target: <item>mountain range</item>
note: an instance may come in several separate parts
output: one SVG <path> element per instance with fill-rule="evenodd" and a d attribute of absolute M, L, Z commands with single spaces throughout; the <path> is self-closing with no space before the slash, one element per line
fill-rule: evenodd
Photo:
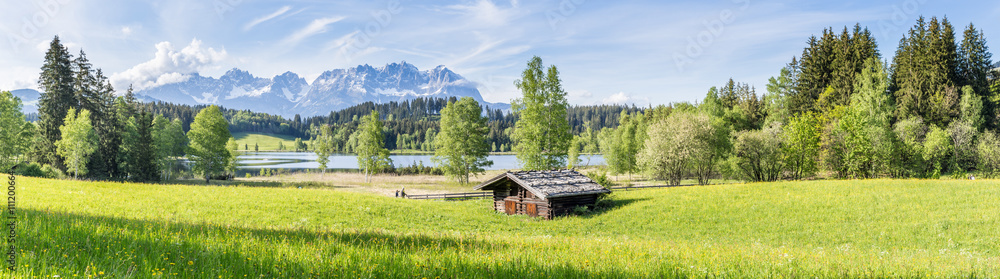
<path fill-rule="evenodd" d="M 500 109 L 509 109 L 509 104 L 485 102 L 475 84 L 443 66 L 423 71 L 405 62 L 393 63 L 377 68 L 366 64 L 347 69 L 337 69 L 324 72 L 310 83 L 292 71 L 270 78 L 257 77 L 245 71 L 233 68 L 217 79 L 193 74 L 185 81 L 144 89 L 135 93 L 139 96 L 172 103 L 193 105 L 204 104 L 214 104 L 233 109 L 244 109 L 289 117 L 298 114 L 304 117 L 326 115 L 331 112 L 369 101 L 377 103 L 410 100 L 422 97 L 440 98 L 457 97 L 471 97 L 481 104 Z"/>
<path fill-rule="evenodd" d="M 206 77 L 196 73 L 189 75 L 186 80 L 144 89 L 134 92 L 140 101 L 160 101 L 178 104 L 194 105 L 213 104 L 232 109 L 248 110 L 283 116 L 289 118 L 297 114 L 303 117 L 323 115 L 369 101 L 377 103 L 410 100 L 423 97 L 438 98 L 459 97 L 471 97 L 483 105 L 495 109 L 509 110 L 510 104 L 485 102 L 475 84 L 442 65 L 430 70 L 421 71 L 415 66 L 405 62 L 393 63 L 380 67 L 362 65 L 352 68 L 326 71 L 310 83 L 296 73 L 286 72 L 271 78 L 258 77 L 237 68 L 231 69 L 219 78 Z M 37 112 L 38 91 L 30 89 L 11 91 L 23 100 L 25 113 Z"/>

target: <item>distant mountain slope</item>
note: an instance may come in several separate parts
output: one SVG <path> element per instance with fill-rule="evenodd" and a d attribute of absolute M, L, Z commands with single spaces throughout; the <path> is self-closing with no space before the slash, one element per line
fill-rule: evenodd
<path fill-rule="evenodd" d="M 38 113 L 38 101 L 40 97 L 40 92 L 33 89 L 21 89 L 10 91 L 13 95 L 21 99 L 22 105 L 22 112 L 25 114 L 34 113 Z"/>
<path fill-rule="evenodd" d="M 193 105 L 204 104 L 215 104 L 234 109 L 244 109 L 289 117 L 299 114 L 304 117 L 322 115 L 368 101 L 379 103 L 414 99 L 420 97 L 472 97 L 483 105 L 488 105 L 493 108 L 508 109 L 508 104 L 485 102 L 475 84 L 443 66 L 439 66 L 431 70 L 421 71 L 413 65 L 404 62 L 390 64 L 378 68 L 368 65 L 361 65 L 354 68 L 326 71 L 310 84 L 295 73 L 289 72 L 270 78 L 256 77 L 247 72 L 234 68 L 217 79 L 194 74 L 184 81 L 146 89 L 136 92 L 140 96 L 172 103 Z"/>

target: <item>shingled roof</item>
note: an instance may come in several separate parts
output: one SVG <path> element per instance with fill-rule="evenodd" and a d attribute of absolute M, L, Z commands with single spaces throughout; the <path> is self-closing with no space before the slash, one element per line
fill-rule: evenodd
<path fill-rule="evenodd" d="M 473 189 L 478 190 L 493 190 L 494 187 L 502 185 L 505 180 L 510 180 L 518 184 L 542 199 L 571 196 L 605 193 L 610 193 L 609 190 L 591 180 L 590 178 L 574 170 L 552 170 L 548 171 L 529 171 L 507 172 L 484 182 Z"/>

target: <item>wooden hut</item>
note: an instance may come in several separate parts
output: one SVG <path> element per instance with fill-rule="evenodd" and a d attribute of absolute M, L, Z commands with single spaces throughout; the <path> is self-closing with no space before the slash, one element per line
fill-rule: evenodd
<path fill-rule="evenodd" d="M 476 186 L 474 190 L 493 190 L 494 209 L 511 215 L 520 214 L 542 217 L 548 219 L 569 214 L 578 206 L 585 206 L 592 207 L 600 195 L 610 193 L 608 189 L 596 183 L 586 176 L 579 173 L 574 170 L 553 170 L 549 171 L 529 171 L 509 172 L 499 175 Z"/>

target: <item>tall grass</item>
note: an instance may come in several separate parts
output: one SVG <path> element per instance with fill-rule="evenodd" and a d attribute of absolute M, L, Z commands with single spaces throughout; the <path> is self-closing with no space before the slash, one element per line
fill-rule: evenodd
<path fill-rule="evenodd" d="M 947 181 L 891 180 L 795 182 L 744 184 L 627 191 L 614 193 L 608 206 L 587 214 L 546 221 L 494 213 L 488 200 L 449 202 L 407 200 L 321 189 L 218 187 L 106 183 L 19 178 L 19 277 L 90 276 L 97 278 L 231 278 L 235 277 L 294 278 L 474 278 L 497 277 L 531 278 L 740 277 L 994 277 L 1000 274 L 1000 189 L 998 181 Z"/>

